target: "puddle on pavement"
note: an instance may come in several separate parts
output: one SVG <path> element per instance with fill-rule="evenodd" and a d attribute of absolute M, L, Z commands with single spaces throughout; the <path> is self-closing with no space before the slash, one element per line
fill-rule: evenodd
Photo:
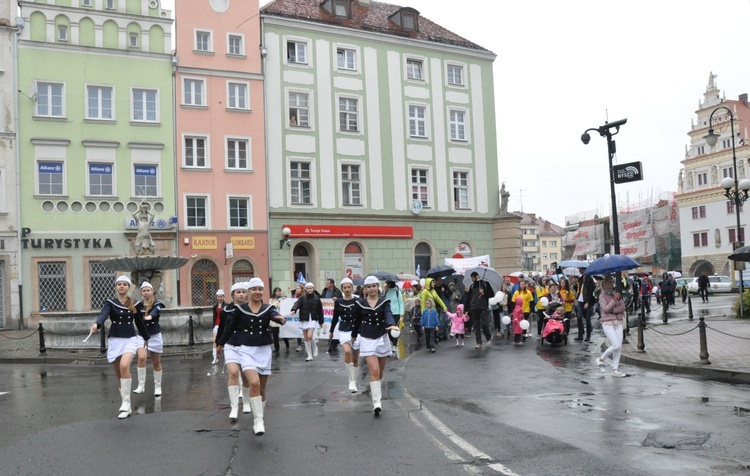
<path fill-rule="evenodd" d="M 689 450 L 695 450 L 702 449 L 709 439 L 712 433 L 696 431 L 673 431 L 669 432 L 653 432 L 648 435 L 641 445 L 652 447 L 668 449 Z"/>
<path fill-rule="evenodd" d="M 750 408 L 746 408 L 738 406 L 734 406 L 734 414 L 737 416 L 747 417 L 750 416 Z"/>

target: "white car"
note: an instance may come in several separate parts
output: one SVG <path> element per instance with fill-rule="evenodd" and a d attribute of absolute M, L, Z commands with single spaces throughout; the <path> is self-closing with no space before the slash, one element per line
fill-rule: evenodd
<path fill-rule="evenodd" d="M 709 282 L 709 286 L 708 290 L 709 294 L 720 293 L 728 293 L 733 291 L 733 288 L 731 280 L 728 276 L 715 276 L 708 276 Z M 696 277 L 688 284 L 688 291 L 692 294 L 699 294 L 698 277 Z"/>

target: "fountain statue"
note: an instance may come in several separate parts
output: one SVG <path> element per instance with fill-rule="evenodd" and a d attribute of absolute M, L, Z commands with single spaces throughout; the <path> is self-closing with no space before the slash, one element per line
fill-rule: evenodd
<path fill-rule="evenodd" d="M 170 306 L 171 300 L 165 293 L 163 283 L 163 271 L 171 269 L 177 269 L 183 266 L 188 262 L 187 258 L 171 256 L 155 256 L 156 248 L 150 232 L 151 222 L 155 216 L 150 212 L 151 206 L 144 200 L 133 215 L 138 227 L 136 236 L 132 244 L 133 256 L 109 259 L 102 261 L 102 265 L 113 271 L 121 271 L 130 272 L 133 285 L 133 299 L 138 300 L 140 296 L 140 286 L 144 281 L 148 281 L 155 291 L 155 297 L 163 302 L 166 306 Z"/>

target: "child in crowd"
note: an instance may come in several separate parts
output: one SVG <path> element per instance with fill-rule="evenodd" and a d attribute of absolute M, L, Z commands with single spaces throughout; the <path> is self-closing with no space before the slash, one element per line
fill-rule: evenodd
<path fill-rule="evenodd" d="M 422 335 L 421 314 L 422 316 L 420 300 L 416 298 L 410 311 L 411 321 L 412 330 L 417 333 L 417 341 L 420 341 Z"/>
<path fill-rule="evenodd" d="M 524 296 L 520 295 L 516 291 L 514 302 L 515 304 L 512 315 L 512 327 L 514 335 L 514 345 L 523 345 L 522 338 L 524 331 L 522 327 L 521 328 L 521 323 L 524 319 L 524 313 L 523 309 L 524 303 Z"/>
<path fill-rule="evenodd" d="M 456 307 L 456 313 L 452 313 L 446 310 L 446 314 L 452 322 L 450 333 L 454 335 L 456 339 L 456 346 L 464 346 L 465 323 L 469 321 L 469 316 L 464 313 L 464 305 L 459 303 Z"/>
<path fill-rule="evenodd" d="M 434 354 L 435 350 L 435 346 L 436 332 L 439 331 L 439 317 L 437 312 L 433 307 L 433 300 L 429 298 L 425 300 L 425 308 L 422 313 L 421 318 L 422 328 L 425 335 L 427 349 Z"/>

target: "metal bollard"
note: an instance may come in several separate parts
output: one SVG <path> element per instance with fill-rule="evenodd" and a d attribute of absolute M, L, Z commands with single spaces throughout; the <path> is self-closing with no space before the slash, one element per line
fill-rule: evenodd
<path fill-rule="evenodd" d="M 106 354 L 107 352 L 106 330 L 106 328 L 103 324 L 100 329 L 100 354 Z"/>
<path fill-rule="evenodd" d="M 641 310 L 638 321 L 637 330 L 637 353 L 645 353 L 645 348 L 644 335 L 643 333 L 645 325 L 645 319 L 646 319 L 644 306 L 641 306 Z"/>
<path fill-rule="evenodd" d="M 190 346 L 194 346 L 195 342 L 194 335 L 194 325 L 193 316 L 189 315 L 188 327 L 189 329 L 189 338 L 188 345 Z"/>
<path fill-rule="evenodd" d="M 44 335 L 44 329 L 42 324 L 40 321 L 38 329 L 39 335 L 39 351 L 40 355 L 46 355 L 46 349 Z"/>
<path fill-rule="evenodd" d="M 709 365 L 712 363 L 708 360 L 709 354 L 707 350 L 706 327 L 707 327 L 704 320 L 704 317 L 700 317 L 699 327 L 700 345 L 700 353 L 699 355 L 701 360 L 700 363 L 705 365 Z"/>
<path fill-rule="evenodd" d="M 688 298 L 688 310 L 689 312 L 688 319 L 692 321 L 694 317 L 693 313 L 691 297 L 689 295 Z"/>
<path fill-rule="evenodd" d="M 662 299 L 662 321 L 664 324 L 668 323 L 668 316 L 667 307 L 664 303 L 664 299 Z"/>

